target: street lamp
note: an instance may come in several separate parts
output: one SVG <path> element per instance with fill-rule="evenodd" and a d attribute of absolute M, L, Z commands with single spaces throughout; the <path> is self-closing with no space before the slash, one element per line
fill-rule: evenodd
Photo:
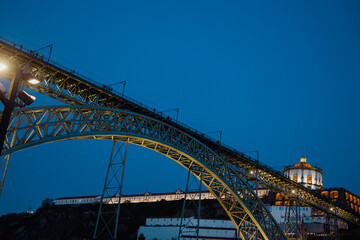
<path fill-rule="evenodd" d="M 6 136 L 7 131 L 12 113 L 15 107 L 21 107 L 32 104 L 36 98 L 32 96 L 23 90 L 19 90 L 22 81 L 26 81 L 32 84 L 36 84 L 40 82 L 40 81 L 23 72 L 21 69 L 16 69 L 11 81 L 11 83 L 8 94 L 6 95 L 7 91 L 1 84 L 0 89 L 1 93 L 0 99 L 4 105 L 4 109 L 1 117 L 0 128 L 0 155 L 1 155 Z M 0 63 L 0 70 L 4 70 L 8 67 L 4 63 Z M 23 103 L 23 105 L 16 102 L 17 96 Z"/>
<path fill-rule="evenodd" d="M 7 67 L 4 63 L 0 63 L 0 71 L 2 71 L 6 69 Z"/>
<path fill-rule="evenodd" d="M 32 104 L 36 98 L 32 96 L 23 90 L 22 90 L 20 86 L 22 81 L 27 81 L 31 84 L 36 84 L 40 82 L 40 81 L 26 74 L 20 69 L 16 69 L 11 81 L 8 95 L 6 89 L 0 82 L 0 100 L 4 105 L 4 109 L 2 113 L 0 124 L 0 157 L 2 152 L 6 136 L 7 130 L 9 125 L 12 112 L 15 107 L 21 107 Z M 0 184 L 0 196 L 2 191 L 9 162 L 10 157 L 8 155 L 5 166 L 3 174 L 2 180 Z M 0 71 L 4 71 L 7 67 L 7 65 L 0 62 Z M 23 103 L 23 104 L 16 102 L 17 96 Z"/>
<path fill-rule="evenodd" d="M 162 116 L 162 113 L 172 111 L 176 111 L 176 115 L 177 113 L 176 118 L 176 122 L 178 122 L 179 108 L 173 108 L 175 109 L 170 109 L 161 111 L 159 112 Z"/>
<path fill-rule="evenodd" d="M 117 82 L 109 85 L 107 86 L 112 86 L 118 84 L 122 84 L 123 86 L 122 96 L 123 98 L 125 89 L 126 83 L 126 81 L 120 81 L 122 82 Z"/>

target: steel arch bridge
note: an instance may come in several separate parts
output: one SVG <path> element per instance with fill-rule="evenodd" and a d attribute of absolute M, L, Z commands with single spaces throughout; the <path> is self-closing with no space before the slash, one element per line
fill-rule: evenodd
<path fill-rule="evenodd" d="M 244 226 L 243 235 L 249 238 L 258 230 L 265 239 L 273 239 L 276 235 L 283 236 L 266 212 L 250 188 L 246 185 L 245 181 L 255 181 L 260 185 L 289 197 L 296 198 L 308 205 L 353 224 L 360 225 L 360 215 L 346 206 L 341 206 L 305 187 L 292 181 L 279 172 L 232 148 L 210 138 L 189 127 L 165 117 L 152 109 L 134 100 L 105 88 L 100 84 L 93 81 L 53 62 L 47 62 L 32 55 L 30 51 L 6 40 L 0 40 L 0 59 L 4 59 L 17 67 L 43 81 L 40 85 L 25 85 L 35 91 L 61 101 L 70 106 L 55 107 L 33 108 L 18 110 L 12 119 L 12 123 L 7 142 L 5 154 L 39 144 L 40 139 L 47 139 L 51 141 L 58 141 L 66 139 L 87 138 L 116 139 L 126 141 L 152 149 L 168 156 L 192 171 L 195 175 L 199 176 L 199 169 L 206 167 L 215 167 L 215 165 L 205 165 L 212 163 L 204 157 L 211 156 L 219 160 L 217 167 L 223 167 L 230 172 L 217 175 L 219 169 L 215 169 L 204 181 L 209 188 L 219 181 L 231 181 L 232 177 L 236 181 L 228 186 L 233 187 L 239 187 L 239 191 L 223 188 L 224 192 L 215 191 L 219 188 L 214 185 L 214 190 L 210 190 L 220 199 L 233 199 L 222 203 L 225 209 L 233 209 L 230 216 L 238 227 Z M 173 140 L 172 145 L 161 144 L 148 136 L 140 136 L 135 132 L 131 133 L 114 134 L 114 132 L 104 131 L 99 134 L 89 134 L 90 129 L 97 129 L 101 126 L 115 129 L 116 125 L 107 125 L 109 111 L 126 113 L 134 117 L 137 122 L 132 122 L 133 126 L 138 126 L 150 121 L 144 119 L 151 119 L 167 126 L 165 133 L 172 139 L 175 133 L 182 133 L 185 139 Z M 175 145 L 190 139 L 194 139 L 193 145 L 185 146 L 194 149 L 200 145 L 207 147 L 198 152 L 203 162 L 188 155 Z M 71 119 L 77 114 L 79 119 L 85 116 L 89 118 L 86 124 L 80 126 L 76 120 L 72 125 L 65 119 Z M 241 223 L 238 216 L 246 216 L 239 210 L 247 208 L 250 214 Z M 39 123 L 46 123 L 46 118 L 50 118 L 54 121 L 48 129 L 45 125 L 35 125 Z M 2 77 L 10 79 L 15 71 L 11 71 Z M 265 228 L 262 219 L 269 221 L 269 228 Z M 88 129 L 88 134 L 80 134 L 84 129 Z M 179 151 L 178 155 L 171 155 L 175 150 Z M 262 224 L 262 230 L 254 228 Z M 187 158 L 184 162 L 180 157 Z M 244 182 L 244 188 L 239 186 Z M 139 123 L 140 117 L 144 118 Z M 45 133 L 42 129 L 47 129 Z M 140 126 L 137 130 L 141 130 Z"/>
<path fill-rule="evenodd" d="M 139 114 L 122 110 L 99 107 L 77 106 L 48 106 L 41 107 L 18 109 L 13 113 L 5 144 L 4 155 L 10 154 L 27 148 L 50 142 L 72 139 L 109 139 L 123 141 L 139 145 L 165 155 L 175 161 L 188 170 L 200 180 L 200 174 L 203 174 L 202 179 L 203 183 L 214 195 L 225 210 L 235 225 L 243 239 L 253 239 L 257 238 L 264 239 L 287 239 L 267 209 L 262 203 L 245 179 L 241 177 L 235 167 L 211 149 L 193 137 L 161 121 Z"/>

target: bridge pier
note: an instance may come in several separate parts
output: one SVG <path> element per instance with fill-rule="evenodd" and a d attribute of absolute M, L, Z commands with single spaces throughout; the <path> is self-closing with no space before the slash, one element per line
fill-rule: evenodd
<path fill-rule="evenodd" d="M 200 169 L 200 181 L 193 175 L 191 174 L 190 167 L 189 169 L 187 179 L 186 187 L 180 223 L 178 236 L 178 240 L 184 239 L 182 235 L 193 236 L 190 239 L 199 239 L 199 232 L 201 213 L 201 197 L 202 187 L 203 175 L 203 171 L 204 170 Z M 195 207 L 197 214 L 197 219 L 193 216 L 191 207 Z M 198 200 L 196 200 L 196 192 L 199 192 Z M 187 201 L 188 196 L 190 199 Z M 189 239 L 189 237 L 185 238 Z"/>
<path fill-rule="evenodd" d="M 119 219 L 120 211 L 120 207 L 122 192 L 126 158 L 128 142 L 121 142 L 119 147 L 117 140 L 113 140 L 113 144 L 106 176 L 104 186 L 101 197 L 98 215 L 94 232 L 93 239 L 102 239 L 106 236 L 112 239 L 117 239 L 117 234 Z"/>
<path fill-rule="evenodd" d="M 302 234 L 303 236 L 300 226 L 301 222 L 300 211 L 300 206 L 299 202 L 297 198 L 291 198 L 290 197 L 288 206 L 285 206 L 285 211 L 284 228 L 284 232 L 286 236 L 290 239 L 302 240 Z"/>

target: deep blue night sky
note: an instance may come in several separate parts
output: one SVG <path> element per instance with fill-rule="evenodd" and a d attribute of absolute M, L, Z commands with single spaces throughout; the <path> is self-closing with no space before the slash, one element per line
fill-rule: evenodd
<path fill-rule="evenodd" d="M 180 107 L 179 121 L 205 132 L 223 130 L 223 142 L 242 151 L 260 150 L 260 161 L 280 170 L 286 165 L 297 163 L 304 152 L 309 163 L 324 169 L 324 187 L 343 187 L 360 195 L 360 139 L 360 1 L 139 1 L 117 1 L 111 4 L 105 1 L 6 1 L 1 4 L 0 35 L 33 50 L 54 43 L 53 59 L 102 83 L 109 84 L 127 80 L 125 94 L 159 110 Z M 12 155 L 7 177 L 0 201 L 0 214 L 25 211 L 30 207 L 36 209 L 46 197 L 52 198 L 101 194 L 111 147 L 111 141 L 91 140 L 78 140 L 52 143 L 19 152 Z M 166 192 L 185 187 L 187 172 L 174 162 L 149 150 L 133 146 L 129 150 L 124 190 L 124 194 L 151 192 Z M 38 98 L 34 105 L 49 105 L 48 98 L 37 93 L 32 93 Z M 114 87 L 118 92 L 122 90 L 120 85 Z"/>

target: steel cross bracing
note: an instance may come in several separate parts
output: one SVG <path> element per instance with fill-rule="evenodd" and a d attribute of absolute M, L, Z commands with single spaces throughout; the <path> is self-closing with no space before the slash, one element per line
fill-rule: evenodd
<path fill-rule="evenodd" d="M 6 74 L 1 73 L 3 77 L 10 79 L 17 68 L 25 69 L 25 67 L 28 69 L 26 73 L 31 74 L 32 76 L 42 80 L 42 84 L 33 85 L 25 83 L 27 87 L 48 96 L 59 100 L 68 104 L 91 105 L 96 105 L 115 108 L 128 109 L 128 110 L 136 108 L 140 112 L 147 109 L 140 104 L 136 104 L 134 100 L 129 100 L 114 93 L 114 92 L 101 87 L 101 84 L 95 82 L 71 70 L 59 65 L 54 62 L 47 62 L 35 57 L 29 53 L 31 51 L 24 48 L 19 49 L 4 41 L 0 41 L 0 59 L 5 61 L 12 66 Z"/>
<path fill-rule="evenodd" d="M 300 233 L 300 227 L 301 219 L 300 210 L 300 206 L 297 200 L 295 199 L 290 199 L 289 204 L 290 205 L 286 206 L 285 207 L 284 229 L 285 235 L 289 238 L 299 240 L 297 239 L 302 239 L 302 235 Z"/>
<path fill-rule="evenodd" d="M 93 236 L 93 239 L 104 239 L 107 237 L 116 240 L 118 236 L 118 227 L 120 211 L 120 205 L 122 196 L 122 192 L 124 177 L 125 166 L 128 142 L 122 142 L 119 144 L 114 139 L 113 143 L 111 153 L 104 185 L 100 201 L 98 214 L 95 228 Z"/>
<path fill-rule="evenodd" d="M 238 173 L 244 178 L 255 180 L 262 186 L 267 187 L 275 191 L 291 197 L 296 197 L 291 192 L 295 190 L 301 202 L 308 204 L 329 214 L 335 214 L 343 220 L 360 225 L 359 221 L 360 215 L 346 206 L 340 206 L 330 200 L 311 190 L 286 178 L 281 172 L 277 171 L 234 149 L 208 137 L 197 131 L 178 122 L 174 122 L 159 114 L 153 110 L 142 105 L 133 100 L 102 88 L 100 84 L 94 82 L 82 76 L 70 72 L 70 70 L 55 64 L 46 62 L 36 58 L 29 54 L 24 48 L 21 50 L 3 41 L 0 41 L 0 58 L 6 59 L 19 67 L 29 66 L 29 71 L 34 75 L 43 80 L 42 84 L 27 87 L 46 95 L 60 100 L 66 103 L 71 104 L 92 105 L 123 109 L 142 114 L 156 119 L 166 123 L 177 129 L 186 133 L 204 144 L 232 164 L 238 169 Z M 252 173 L 254 168 L 258 170 L 256 176 Z M 7 76 L 3 76 L 10 79 L 11 73 Z"/>
<path fill-rule="evenodd" d="M 181 218 L 179 228 L 178 236 L 178 240 L 187 239 L 194 239 L 199 240 L 200 221 L 201 217 L 202 181 L 202 177 L 204 175 L 200 172 L 200 181 L 193 175 L 192 175 L 190 169 L 188 172 L 184 198 L 183 201 L 183 206 L 181 214 Z"/>
<path fill-rule="evenodd" d="M 255 239 L 255 235 L 262 239 L 285 239 L 285 236 L 267 209 L 246 182 L 226 160 L 219 157 L 216 153 L 194 138 L 189 135 L 155 119 L 139 114 L 121 110 L 98 107 L 76 106 L 49 106 L 42 107 L 25 108 L 14 111 L 9 128 L 7 137 L 15 140 L 13 146 L 9 148 L 6 141 L 3 154 L 8 154 L 44 143 L 70 139 L 108 139 L 128 142 L 148 148 L 160 153 L 174 160 L 187 169 L 200 180 L 202 172 L 203 183 L 214 195 L 223 207 L 239 231 L 242 239 Z"/>

